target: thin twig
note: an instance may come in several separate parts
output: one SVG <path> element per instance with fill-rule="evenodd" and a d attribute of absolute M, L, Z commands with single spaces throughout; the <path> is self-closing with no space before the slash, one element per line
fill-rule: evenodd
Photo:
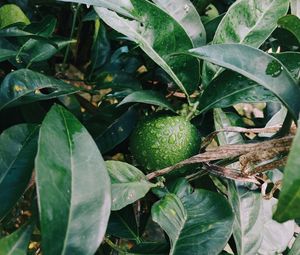
<path fill-rule="evenodd" d="M 280 130 L 281 126 L 279 125 L 277 125 L 275 126 L 263 128 L 253 128 L 247 129 L 249 128 L 235 127 L 226 127 L 222 129 L 215 131 L 211 133 L 206 137 L 202 143 L 202 148 L 204 148 L 208 146 L 212 141 L 217 134 L 223 132 L 228 132 L 247 133 L 274 133 Z"/>
<path fill-rule="evenodd" d="M 230 158 L 238 157 L 244 154 L 255 151 L 256 152 L 270 150 L 281 147 L 288 147 L 292 144 L 293 136 L 288 136 L 283 138 L 275 139 L 263 142 L 246 144 L 220 146 L 216 148 L 212 149 L 207 149 L 207 151 L 196 155 L 180 162 L 172 166 L 161 169 L 150 173 L 146 176 L 148 180 L 150 180 L 156 177 L 163 175 L 187 165 L 194 164 L 205 163 L 209 163 L 209 162 L 223 159 Z M 232 176 L 226 176 L 226 170 L 224 177 L 232 178 Z M 232 170 L 228 172 L 232 175 Z M 240 172 L 241 177 L 244 174 Z"/>

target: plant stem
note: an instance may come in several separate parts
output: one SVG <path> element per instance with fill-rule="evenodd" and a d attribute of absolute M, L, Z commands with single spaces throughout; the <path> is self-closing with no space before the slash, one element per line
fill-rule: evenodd
<path fill-rule="evenodd" d="M 71 31 L 69 40 L 70 39 L 71 41 L 74 35 L 75 27 L 78 14 L 78 12 L 80 8 L 81 4 L 77 4 L 77 6 L 75 8 L 73 17 Z M 63 61 L 63 66 L 65 66 L 70 50 L 70 44 L 68 44 L 66 50 Z"/>
<path fill-rule="evenodd" d="M 190 111 L 186 118 L 187 121 L 190 121 L 193 117 L 195 113 L 197 110 L 197 108 L 199 104 L 199 102 L 196 102 L 192 104 L 189 104 L 193 106 L 193 107 Z"/>
<path fill-rule="evenodd" d="M 120 253 L 118 254 L 124 255 L 128 254 L 127 252 L 123 250 L 118 246 L 112 242 L 109 238 L 106 237 L 105 240 L 106 243 L 113 249 L 118 252 Z"/>

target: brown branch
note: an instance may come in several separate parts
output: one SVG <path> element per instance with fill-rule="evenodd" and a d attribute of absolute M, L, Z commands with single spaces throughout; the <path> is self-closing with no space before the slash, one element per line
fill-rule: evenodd
<path fill-rule="evenodd" d="M 203 144 L 202 147 L 204 148 L 208 146 L 212 141 L 217 134 L 223 132 L 228 132 L 247 133 L 274 133 L 280 130 L 281 126 L 277 125 L 277 126 L 268 127 L 264 128 L 253 128 L 247 129 L 249 128 L 235 127 L 226 127 L 224 128 L 213 132 L 206 137 L 202 143 Z"/>
<path fill-rule="evenodd" d="M 194 164 L 204 163 L 208 163 L 211 161 L 237 157 L 250 152 L 256 152 L 270 150 L 281 147 L 288 147 L 292 144 L 293 136 L 285 136 L 287 137 L 280 138 L 258 143 L 243 144 L 235 145 L 230 145 L 220 146 L 216 148 L 212 149 L 207 149 L 207 151 L 196 155 L 180 162 L 172 166 L 161 169 L 150 173 L 146 176 L 148 180 L 150 180 L 156 177 L 163 175 L 187 165 Z M 224 173 L 224 177 L 233 179 L 234 177 L 232 170 L 226 172 L 223 167 L 223 171 L 218 172 L 220 175 L 220 172 Z M 214 169 L 210 167 L 211 172 L 217 174 L 215 166 L 217 165 L 213 165 Z M 246 178 L 247 177 L 240 172 L 240 177 Z M 239 176 L 235 176 L 235 178 L 239 178 Z"/>
<path fill-rule="evenodd" d="M 212 164 L 206 163 L 204 163 L 205 166 L 205 170 L 215 175 L 227 178 L 228 179 L 236 180 L 246 182 L 251 182 L 256 184 L 260 184 L 260 182 L 253 176 L 245 176 L 239 171 L 235 169 L 228 168 Z"/>

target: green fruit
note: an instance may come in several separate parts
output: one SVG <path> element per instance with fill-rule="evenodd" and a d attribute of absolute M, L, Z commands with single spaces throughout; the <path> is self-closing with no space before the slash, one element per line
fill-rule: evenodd
<path fill-rule="evenodd" d="M 23 12 L 17 5 L 11 4 L 5 4 L 7 5 L 3 5 L 0 9 L 0 29 L 1 29 L 7 26 L 11 25 L 15 23 L 23 23 L 27 25 L 31 23 L 30 22 L 29 20 Z"/>
<path fill-rule="evenodd" d="M 137 162 L 143 167 L 149 170 L 155 170 L 164 168 L 173 165 L 198 153 L 200 148 L 200 135 L 197 128 L 180 116 L 153 115 L 144 119 L 139 122 L 130 139 L 130 149 Z"/>

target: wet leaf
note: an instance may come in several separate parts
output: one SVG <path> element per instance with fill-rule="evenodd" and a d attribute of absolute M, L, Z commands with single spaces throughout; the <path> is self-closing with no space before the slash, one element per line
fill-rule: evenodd
<path fill-rule="evenodd" d="M 299 17 L 298 17 L 294 15 L 287 15 L 283 17 L 281 17 L 278 21 L 278 25 L 283 28 L 287 30 L 293 34 L 297 39 L 300 44 L 300 21 Z"/>
<path fill-rule="evenodd" d="M 157 186 L 147 181 L 146 177 L 140 170 L 133 166 L 127 163 L 118 161 L 106 161 L 106 166 L 111 179 L 112 187 L 111 186 L 112 192 L 112 210 L 119 210 L 145 196 L 150 189 L 151 188 Z"/>
<path fill-rule="evenodd" d="M 0 220 L 8 213 L 19 199 L 25 190 L 28 184 L 33 171 L 35 154 L 36 154 L 38 130 L 38 126 L 23 124 L 19 124 L 8 129 L 2 132 L 0 136 L 0 205 L 1 203 L 0 212 Z"/>
<path fill-rule="evenodd" d="M 147 90 L 143 90 L 141 91 L 137 91 L 130 94 L 122 100 L 119 104 L 120 105 L 122 105 L 128 103 L 143 103 L 147 104 L 160 106 L 164 108 L 168 109 L 174 112 L 175 112 L 174 108 L 173 107 L 169 102 L 161 93 L 154 91 Z"/>
<path fill-rule="evenodd" d="M 173 194 L 169 194 L 159 201 L 154 204 L 152 208 L 152 214 L 153 220 L 159 224 L 169 236 L 171 245 L 170 255 L 175 254 L 181 255 L 202 254 L 204 250 L 206 254 L 218 254 L 225 246 L 231 234 L 233 221 L 233 215 L 232 210 L 223 196 L 209 191 L 196 189 L 193 193 L 180 198 Z"/>
<path fill-rule="evenodd" d="M 218 45 L 210 45 L 190 50 L 188 54 L 215 64 L 232 70 L 250 79 L 263 86 L 275 94 L 288 109 L 295 120 L 297 119 L 300 111 L 300 103 L 298 99 L 300 98 L 300 89 L 296 81 L 285 67 L 277 59 L 262 51 L 245 45 L 235 44 L 220 44 Z M 277 77 L 275 77 L 268 72 L 267 71 L 269 63 L 281 65 L 281 72 L 277 76 L 277 71 L 275 72 Z M 285 84 L 285 89 L 282 89 L 282 84 Z M 239 58 L 234 57 L 239 55 Z M 250 58 L 252 61 L 248 62 Z"/>
<path fill-rule="evenodd" d="M 278 206 L 276 211 L 273 218 L 279 222 L 283 222 L 291 219 L 300 218 L 300 174 L 299 170 L 300 162 L 299 154 L 300 150 L 300 134 L 299 130 L 298 130 L 291 147 L 287 163 L 285 167 L 282 188 L 279 198 Z"/>
<path fill-rule="evenodd" d="M 27 69 L 21 69 L 16 71 L 12 72 L 6 76 L 2 83 L 0 87 L 0 110 L 4 108 L 9 107 L 20 105 L 37 101 L 50 99 L 65 95 L 71 94 L 80 90 L 71 85 L 64 82 Z"/>
<path fill-rule="evenodd" d="M 181 24 L 191 39 L 194 47 L 198 47 L 204 45 L 206 41 L 206 32 L 202 23 L 200 16 L 197 11 L 195 7 L 190 0 L 177 0 L 175 5 L 173 0 L 153 0 L 154 4 L 155 3 L 163 9 L 175 19 L 180 24 Z"/>
<path fill-rule="evenodd" d="M 28 246 L 33 229 L 33 224 L 28 224 L 30 225 L 25 225 L 20 228 L 8 236 L 4 237 L 5 238 L 0 239 L 0 255 L 26 255 Z"/>
<path fill-rule="evenodd" d="M 105 233 L 110 213 L 111 202 L 110 181 L 104 162 L 98 149 L 94 141 L 87 131 L 75 117 L 61 106 L 55 105 L 51 109 L 46 116 L 40 129 L 38 151 L 35 164 L 36 170 L 36 183 L 42 239 L 43 254 L 48 255 L 66 254 L 93 255 L 102 241 Z"/>

